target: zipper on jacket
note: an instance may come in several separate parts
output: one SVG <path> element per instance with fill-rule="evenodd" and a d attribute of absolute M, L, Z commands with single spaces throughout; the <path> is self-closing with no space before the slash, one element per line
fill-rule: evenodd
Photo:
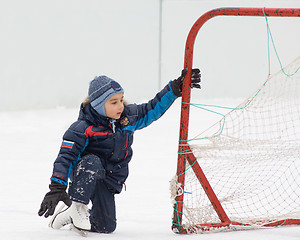
<path fill-rule="evenodd" d="M 109 121 L 112 129 L 113 131 L 114 134 L 115 132 L 115 124 L 116 120 L 114 119 L 110 119 Z"/>

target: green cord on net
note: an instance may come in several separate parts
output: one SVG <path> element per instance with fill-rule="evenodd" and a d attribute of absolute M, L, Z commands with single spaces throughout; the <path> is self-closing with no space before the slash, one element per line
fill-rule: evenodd
<path fill-rule="evenodd" d="M 285 72 L 280 59 L 279 55 L 275 46 L 275 44 L 272 35 L 269 25 L 267 17 L 264 10 L 265 8 L 265 6 L 262 10 L 265 17 L 267 29 L 267 33 L 268 51 L 268 77 L 270 74 L 270 40 L 271 38 L 273 48 L 275 52 L 277 58 L 281 68 L 281 70 L 286 76 L 290 77 L 297 73 L 300 68 L 300 65 L 293 74 L 288 74 Z"/>

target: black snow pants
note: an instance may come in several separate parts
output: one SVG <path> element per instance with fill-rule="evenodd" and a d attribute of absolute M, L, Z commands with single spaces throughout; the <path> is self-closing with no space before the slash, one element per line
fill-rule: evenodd
<path fill-rule="evenodd" d="M 115 194 L 110 191 L 109 190 L 103 180 L 105 179 L 105 170 L 103 166 L 102 161 L 98 156 L 94 155 L 87 155 L 82 157 L 78 163 L 75 167 L 70 177 L 71 181 L 72 181 L 69 188 L 69 193 L 71 200 L 85 204 L 88 204 L 91 199 L 92 204 L 92 208 L 90 212 L 91 231 L 95 232 L 104 233 L 109 233 L 113 232 L 116 228 Z"/>

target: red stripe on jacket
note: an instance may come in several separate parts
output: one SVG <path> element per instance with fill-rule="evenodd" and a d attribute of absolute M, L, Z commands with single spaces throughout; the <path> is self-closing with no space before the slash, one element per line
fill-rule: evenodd
<path fill-rule="evenodd" d="M 91 126 L 87 128 L 85 132 L 85 136 L 88 137 L 96 136 L 100 136 L 113 135 L 113 133 L 107 132 L 96 132 L 92 130 L 93 126 Z"/>

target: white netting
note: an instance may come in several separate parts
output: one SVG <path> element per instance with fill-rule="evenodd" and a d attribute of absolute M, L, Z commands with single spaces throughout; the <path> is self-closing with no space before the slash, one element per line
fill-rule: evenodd
<path fill-rule="evenodd" d="M 209 129 L 189 142 L 195 156 L 230 220 L 252 225 L 253 228 L 274 221 L 293 218 L 300 219 L 300 70 L 291 77 L 286 76 L 282 71 L 270 77 L 259 90 Z M 186 226 L 220 222 L 218 217 L 195 175 L 192 169 L 188 164 L 185 175 L 183 220 L 182 224 Z M 283 70 L 288 73 L 294 73 L 300 65 L 300 57 Z"/>

